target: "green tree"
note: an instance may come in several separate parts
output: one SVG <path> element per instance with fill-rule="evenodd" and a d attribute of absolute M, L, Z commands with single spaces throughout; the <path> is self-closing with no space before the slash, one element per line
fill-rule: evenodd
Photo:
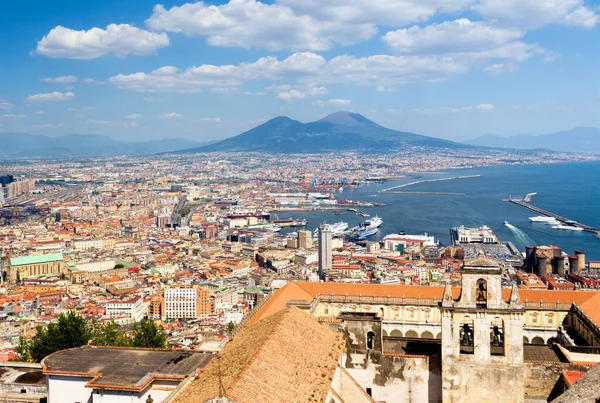
<path fill-rule="evenodd" d="M 227 324 L 226 328 L 227 332 L 231 337 L 231 335 L 236 327 L 235 323 L 231 321 Z"/>
<path fill-rule="evenodd" d="M 163 348 L 167 347 L 167 335 L 163 328 L 150 320 L 145 319 L 133 326 L 133 334 L 132 346 L 140 348 Z"/>
<path fill-rule="evenodd" d="M 31 339 L 28 348 L 31 359 L 36 362 L 40 362 L 44 357 L 57 351 L 70 348 L 79 347 L 88 343 L 92 335 L 91 330 L 86 320 L 71 310 L 69 313 L 60 315 L 57 324 L 50 323 L 47 328 L 38 327 L 36 336 Z"/>
<path fill-rule="evenodd" d="M 19 339 L 19 343 L 15 349 L 16 355 L 14 360 L 17 361 L 29 361 L 30 359 L 30 354 L 29 350 L 30 348 L 30 344 L 28 340 L 22 336 L 20 336 Z"/>
<path fill-rule="evenodd" d="M 98 346 L 114 346 L 125 347 L 131 345 L 131 340 L 124 332 L 119 329 L 119 326 L 114 320 L 103 324 L 96 321 L 92 323 L 93 332 L 91 342 L 91 344 Z"/>

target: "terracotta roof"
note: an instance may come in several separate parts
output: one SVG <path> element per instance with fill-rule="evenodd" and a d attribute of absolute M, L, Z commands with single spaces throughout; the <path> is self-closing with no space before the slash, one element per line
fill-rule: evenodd
<path fill-rule="evenodd" d="M 600 293 L 594 293 L 595 295 L 587 300 L 579 306 L 581 310 L 596 326 L 600 326 Z"/>
<path fill-rule="evenodd" d="M 566 382 L 571 386 L 584 375 L 584 373 L 577 371 L 564 371 L 562 374 Z"/>
<path fill-rule="evenodd" d="M 296 282 L 288 284 L 274 293 L 260 310 L 254 316 L 248 323 L 251 323 L 278 312 L 286 307 L 287 303 L 293 300 L 311 301 L 319 294 L 329 294 L 357 296 L 397 297 L 439 299 L 443 297 L 444 287 L 432 286 L 387 285 L 373 284 L 330 283 L 316 282 Z M 579 291 L 519 289 L 520 298 L 522 302 L 536 302 L 570 304 L 574 303 L 579 306 L 588 300 L 600 294 L 599 292 Z M 502 290 L 504 301 L 509 301 L 511 289 L 506 288 Z M 453 288 L 452 293 L 456 300 L 460 294 L 460 288 Z M 598 313 L 598 322 L 600 325 L 600 307 Z"/>
<path fill-rule="evenodd" d="M 201 373 L 198 378 L 187 386 L 174 401 L 174 403 L 204 402 L 215 397 L 223 396 L 238 403 L 263 402 L 322 402 L 326 398 L 345 343 L 342 335 L 327 327 L 322 325 L 312 316 L 294 307 L 290 307 L 244 328 L 236 336 Z"/>
<path fill-rule="evenodd" d="M 592 368 L 578 380 L 563 394 L 553 401 L 556 403 L 570 403 L 574 402 L 583 403 L 595 403 L 600 397 L 600 365 L 597 365 Z"/>
<path fill-rule="evenodd" d="M 265 317 L 283 310 L 286 306 L 287 302 L 294 300 L 307 301 L 312 301 L 315 295 L 311 295 L 301 288 L 300 289 L 299 284 L 306 284 L 304 283 L 288 283 L 283 287 L 276 291 L 267 301 L 263 306 L 250 320 L 248 324 L 254 323 Z"/>

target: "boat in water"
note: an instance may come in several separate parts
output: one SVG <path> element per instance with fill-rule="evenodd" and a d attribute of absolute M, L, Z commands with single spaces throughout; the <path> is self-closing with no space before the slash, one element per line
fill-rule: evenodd
<path fill-rule="evenodd" d="M 535 217 L 529 217 L 529 221 L 531 222 L 540 223 L 545 223 L 557 221 L 556 218 L 547 216 L 537 216 Z"/>
<path fill-rule="evenodd" d="M 340 222 L 333 224 L 324 224 L 329 227 L 330 230 L 332 235 L 338 235 L 344 232 L 349 227 L 348 223 L 341 221 Z M 318 235 L 318 228 L 314 230 L 313 235 L 315 237 L 319 236 Z"/>
<path fill-rule="evenodd" d="M 264 231 L 268 231 L 277 232 L 281 231 L 282 227 L 278 225 L 274 224 L 263 224 L 265 225 L 260 225 L 248 226 L 247 229 L 257 230 Z"/>
<path fill-rule="evenodd" d="M 377 232 L 379 227 L 382 225 L 383 221 L 381 218 L 376 215 L 359 226 L 359 228 L 356 233 L 356 238 L 359 240 L 363 240 L 373 235 Z"/>
<path fill-rule="evenodd" d="M 579 231 L 583 231 L 583 228 L 573 226 L 565 225 L 554 225 L 550 228 L 558 230 Z"/>

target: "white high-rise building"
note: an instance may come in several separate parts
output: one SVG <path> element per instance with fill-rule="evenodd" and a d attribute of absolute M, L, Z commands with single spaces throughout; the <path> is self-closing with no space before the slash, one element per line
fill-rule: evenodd
<path fill-rule="evenodd" d="M 319 270 L 318 274 L 320 279 L 324 279 L 325 275 L 329 272 L 332 267 L 332 237 L 330 227 L 326 225 L 322 224 L 318 230 L 318 244 Z"/>
<path fill-rule="evenodd" d="M 164 294 L 164 300 L 163 319 L 195 319 L 212 313 L 212 308 L 208 296 L 208 292 L 206 289 L 195 287 L 180 287 L 166 288 Z"/>

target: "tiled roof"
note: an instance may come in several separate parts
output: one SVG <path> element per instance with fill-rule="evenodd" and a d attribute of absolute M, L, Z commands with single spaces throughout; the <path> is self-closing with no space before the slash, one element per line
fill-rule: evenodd
<path fill-rule="evenodd" d="M 311 301 L 319 294 L 330 294 L 369 297 L 373 296 L 380 297 L 395 297 L 441 299 L 443 297 L 444 287 L 434 286 L 418 286 L 394 285 L 334 283 L 312 282 L 296 282 L 288 284 L 274 293 L 260 310 L 254 316 L 249 323 L 251 323 L 278 312 L 286 307 L 287 303 L 292 300 Z M 522 302 L 536 302 L 570 304 L 574 303 L 579 306 L 594 297 L 600 295 L 598 292 L 567 291 L 561 290 L 543 290 L 519 289 L 520 298 Z M 504 301 L 509 301 L 511 289 L 502 289 Z M 453 288 L 452 292 L 455 299 L 460 296 L 460 288 Z M 600 325 L 600 307 L 597 315 Z"/>
<path fill-rule="evenodd" d="M 577 371 L 564 371 L 562 375 L 567 383 L 571 386 L 584 375 L 584 373 Z"/>
<path fill-rule="evenodd" d="M 580 305 L 579 307 L 584 314 L 597 326 L 600 326 L 600 293 L 594 293 L 595 295 Z"/>
<path fill-rule="evenodd" d="M 600 397 L 600 365 L 597 365 L 592 368 L 578 380 L 563 394 L 553 401 L 556 403 L 570 403 L 574 402 L 583 403 L 596 403 Z"/>
<path fill-rule="evenodd" d="M 289 283 L 275 292 L 267 301 L 259 311 L 252 317 L 248 323 L 249 324 L 256 322 L 265 317 L 283 310 L 286 306 L 287 302 L 294 300 L 303 301 L 312 301 L 315 295 L 311 295 L 297 285 L 306 283 Z"/>
<path fill-rule="evenodd" d="M 344 349 L 344 341 L 342 335 L 320 324 L 314 317 L 294 307 L 290 307 L 255 323 L 247 325 L 218 355 L 213 361 L 206 366 L 197 379 L 189 384 L 174 401 L 174 403 L 190 403 L 202 402 L 222 395 L 238 403 L 263 402 L 320 402 L 325 400 L 341 355 Z"/>

